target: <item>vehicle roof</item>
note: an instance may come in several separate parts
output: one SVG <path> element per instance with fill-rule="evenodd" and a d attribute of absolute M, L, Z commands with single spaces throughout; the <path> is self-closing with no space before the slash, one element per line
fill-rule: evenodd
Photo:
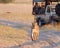
<path fill-rule="evenodd" d="M 46 0 L 33 0 L 33 2 L 44 2 Z M 57 2 L 59 0 L 50 0 L 53 2 Z"/>
<path fill-rule="evenodd" d="M 33 2 L 44 2 L 44 0 L 33 0 Z"/>

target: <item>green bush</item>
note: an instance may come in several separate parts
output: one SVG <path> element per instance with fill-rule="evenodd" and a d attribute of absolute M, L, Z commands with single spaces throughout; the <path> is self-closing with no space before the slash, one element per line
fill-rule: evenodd
<path fill-rule="evenodd" d="M 7 3 L 12 2 L 12 0 L 0 0 L 0 3 Z"/>

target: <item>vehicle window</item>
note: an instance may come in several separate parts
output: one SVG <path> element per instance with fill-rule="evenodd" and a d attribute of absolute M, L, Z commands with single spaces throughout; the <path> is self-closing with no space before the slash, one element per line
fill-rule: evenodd
<path fill-rule="evenodd" d="M 50 13 L 50 7 L 48 5 L 47 12 Z"/>

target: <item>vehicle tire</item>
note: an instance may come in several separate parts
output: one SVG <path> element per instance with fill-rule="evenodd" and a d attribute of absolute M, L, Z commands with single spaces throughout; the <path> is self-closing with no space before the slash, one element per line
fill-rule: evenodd
<path fill-rule="evenodd" d="M 41 23 L 42 24 L 40 20 L 38 25 L 40 26 L 38 27 L 41 27 Z"/>
<path fill-rule="evenodd" d="M 38 26 L 41 26 L 41 17 L 37 17 L 39 18 L 36 18 L 36 23 L 37 21 Z"/>

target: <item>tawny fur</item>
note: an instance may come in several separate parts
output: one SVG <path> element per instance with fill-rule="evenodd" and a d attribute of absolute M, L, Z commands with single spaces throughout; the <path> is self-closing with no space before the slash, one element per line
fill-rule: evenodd
<path fill-rule="evenodd" d="M 32 29 L 32 39 L 35 40 L 36 40 L 39 34 L 39 25 L 38 27 L 37 22 L 35 22 L 31 25 L 33 26 Z M 34 34 L 34 35 L 33 36 L 33 34 Z"/>

